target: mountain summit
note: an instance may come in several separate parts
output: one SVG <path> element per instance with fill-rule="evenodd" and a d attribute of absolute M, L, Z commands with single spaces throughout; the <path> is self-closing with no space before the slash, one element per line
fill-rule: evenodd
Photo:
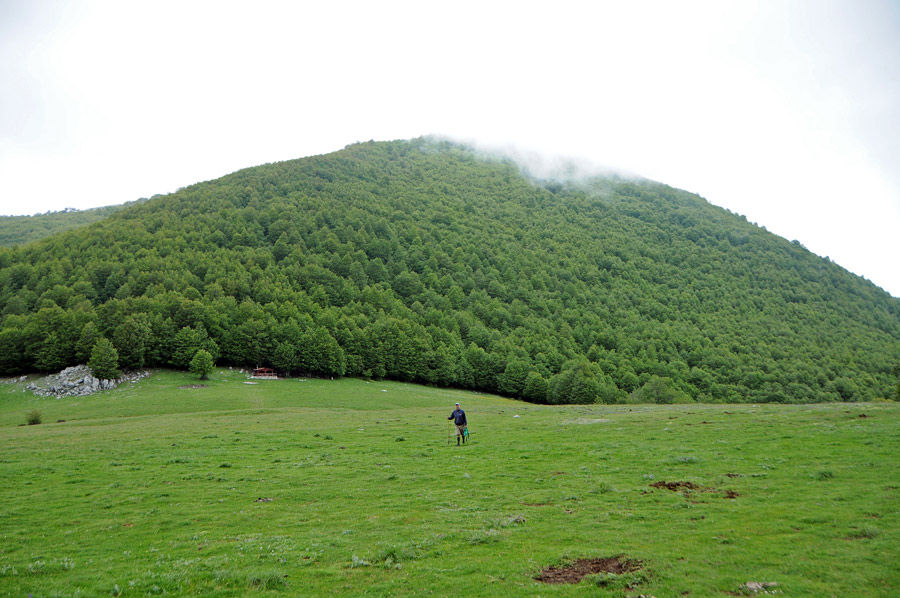
<path fill-rule="evenodd" d="M 187 366 L 200 348 L 222 364 L 275 367 L 281 371 L 326 376 L 380 377 L 497 392 L 538 402 L 786 402 L 851 401 L 893 396 L 891 369 L 900 357 L 900 300 L 830 262 L 692 194 L 657 183 L 611 177 L 542 181 L 523 175 L 514 163 L 447 142 L 417 140 L 355 144 L 335 153 L 250 168 L 121 209 L 102 221 L 22 246 L 0 249 L 0 374 L 52 370 L 88 361 L 102 339 L 112 341 L 120 367 Z"/>

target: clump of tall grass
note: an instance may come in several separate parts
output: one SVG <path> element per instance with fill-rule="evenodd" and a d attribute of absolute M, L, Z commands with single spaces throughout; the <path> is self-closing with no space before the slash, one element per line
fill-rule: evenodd
<path fill-rule="evenodd" d="M 872 526 L 864 526 L 850 534 L 850 538 L 863 539 L 872 539 L 878 537 L 882 531 L 880 529 Z"/>

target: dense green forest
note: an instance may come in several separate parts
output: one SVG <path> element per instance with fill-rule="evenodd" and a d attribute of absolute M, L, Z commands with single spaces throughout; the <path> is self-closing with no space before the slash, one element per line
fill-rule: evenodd
<path fill-rule="evenodd" d="M 101 356 L 125 368 L 169 365 L 186 369 L 199 350 L 209 351 L 218 364 L 273 366 L 285 373 L 386 378 L 496 392 L 537 402 L 647 401 L 784 402 L 852 401 L 894 396 L 894 367 L 900 359 L 900 302 L 869 282 L 697 196 L 656 183 L 603 177 L 579 181 L 538 181 L 522 175 L 513 163 L 446 142 L 419 140 L 355 144 L 332 154 L 250 168 L 123 209 L 96 223 L 22 246 L 0 249 L 0 374 L 53 370 Z"/>
<path fill-rule="evenodd" d="M 121 209 L 145 200 L 138 200 L 124 204 L 81 210 L 71 208 L 60 211 L 24 216 L 0 216 L 0 247 L 10 247 L 38 240 L 60 232 L 84 226 L 98 221 Z"/>

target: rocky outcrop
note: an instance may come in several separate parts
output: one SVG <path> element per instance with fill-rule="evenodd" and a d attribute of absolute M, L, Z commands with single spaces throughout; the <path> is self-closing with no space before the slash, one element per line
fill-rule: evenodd
<path fill-rule="evenodd" d="M 140 370 L 126 373 L 121 377 L 115 380 L 102 380 L 93 376 L 90 369 L 84 365 L 67 368 L 58 374 L 48 376 L 27 385 L 26 389 L 37 395 L 61 397 L 70 396 L 86 396 L 102 390 L 115 389 L 118 385 L 128 382 L 133 383 L 149 375 L 148 371 Z"/>

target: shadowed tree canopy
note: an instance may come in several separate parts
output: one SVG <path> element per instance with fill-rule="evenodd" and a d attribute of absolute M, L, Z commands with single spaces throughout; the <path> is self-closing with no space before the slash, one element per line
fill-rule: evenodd
<path fill-rule="evenodd" d="M 101 338 L 106 355 L 114 349 L 123 368 L 173 365 L 186 369 L 200 349 L 223 365 L 268 366 L 309 375 L 379 377 L 496 392 L 540 402 L 700 401 L 771 402 L 853 401 L 896 396 L 894 366 L 900 353 L 900 300 L 830 262 L 692 194 L 657 183 L 608 176 L 579 180 L 540 181 L 523 175 L 513 163 L 446 142 L 420 140 L 355 144 L 332 154 L 255 167 L 117 210 L 101 221 L 0 252 L 0 375 L 56 369 L 88 359 Z"/>

